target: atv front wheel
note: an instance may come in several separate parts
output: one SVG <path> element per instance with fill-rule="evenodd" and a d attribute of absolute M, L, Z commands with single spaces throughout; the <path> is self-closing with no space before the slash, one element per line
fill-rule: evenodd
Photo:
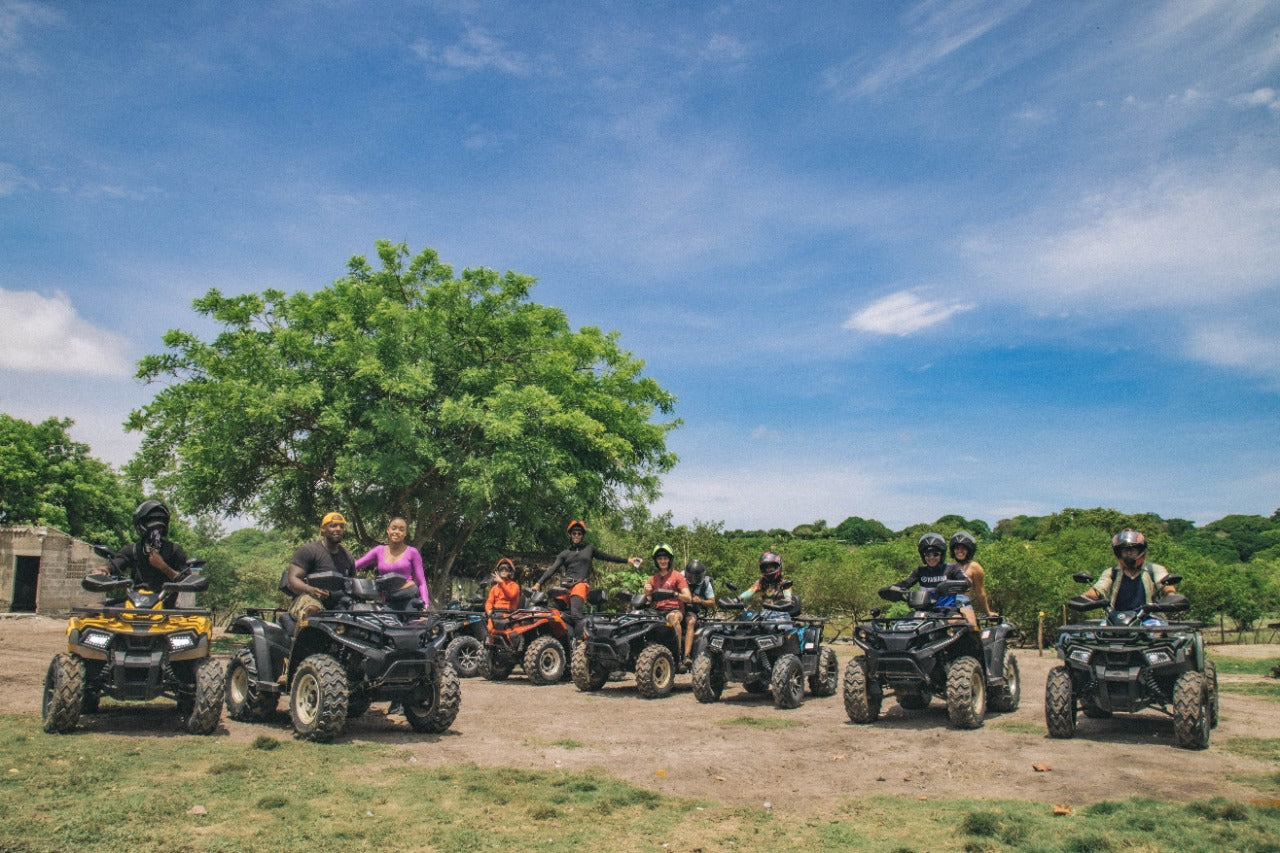
<path fill-rule="evenodd" d="M 809 690 L 814 696 L 823 697 L 834 695 L 837 689 L 839 680 L 838 660 L 835 651 L 828 647 L 824 646 L 820 649 L 816 671 L 808 679 Z"/>
<path fill-rule="evenodd" d="M 487 680 L 500 681 L 507 679 L 515 667 L 515 661 L 497 653 L 491 648 L 486 647 L 481 655 L 479 669 L 480 675 Z"/>
<path fill-rule="evenodd" d="M 712 703 L 719 700 L 726 684 L 726 678 L 723 666 L 717 666 L 714 658 L 711 654 L 703 653 L 696 658 L 693 664 L 691 674 L 693 694 L 700 703 Z"/>
<path fill-rule="evenodd" d="M 213 732 L 217 727 L 222 714 L 224 697 L 224 677 L 222 665 L 209 657 L 196 662 L 193 668 L 194 681 L 193 686 L 194 693 L 190 710 L 185 714 L 184 721 L 187 731 L 193 734 L 207 735 Z"/>
<path fill-rule="evenodd" d="M 523 658 L 523 665 L 525 672 L 531 683 L 542 686 L 558 683 L 565 675 L 567 662 L 564 647 L 554 636 L 542 636 L 530 643 Z"/>
<path fill-rule="evenodd" d="M 674 658 L 670 650 L 663 646 L 651 643 L 643 649 L 637 657 L 635 670 L 637 687 L 640 696 L 647 699 L 660 698 L 671 693 L 674 685 L 675 669 Z"/>
<path fill-rule="evenodd" d="M 1173 691 L 1173 709 L 1174 731 L 1178 746 L 1188 749 L 1206 749 L 1209 743 L 1210 734 L 1209 687 L 1202 673 L 1191 671 L 1182 674 L 1176 681 Z"/>
<path fill-rule="evenodd" d="M 775 661 L 770 682 L 770 690 L 773 696 L 775 707 L 782 709 L 798 708 L 803 702 L 805 677 L 802 664 L 798 656 L 791 654 L 784 654 Z"/>
<path fill-rule="evenodd" d="M 315 654 L 305 659 L 296 670 L 290 694 L 290 712 L 295 733 L 303 739 L 318 742 L 328 742 L 341 733 L 346 721 L 350 691 L 347 674 L 337 660 L 327 654 Z"/>
<path fill-rule="evenodd" d="M 251 649 L 243 648 L 231 659 L 226 676 L 225 702 L 228 715 L 234 720 L 250 722 L 268 719 L 276 713 L 280 694 L 263 690 L 258 683 L 257 663 Z"/>
<path fill-rule="evenodd" d="M 428 683 L 418 688 L 412 700 L 404 703 L 403 708 L 407 721 L 416 732 L 441 733 L 447 730 L 455 720 L 460 708 L 461 694 L 459 676 L 448 662 L 435 668 L 434 675 Z"/>
<path fill-rule="evenodd" d="M 997 712 L 1011 712 L 1016 710 L 1020 703 L 1021 686 L 1018 664 L 1015 656 L 1012 651 L 1006 648 L 1004 652 L 1000 673 L 1005 680 L 1005 684 L 992 690 L 989 700 L 990 709 Z"/>
<path fill-rule="evenodd" d="M 580 641 L 575 647 L 571 656 L 570 668 L 573 681 L 577 689 L 583 692 L 592 692 L 600 690 L 608 679 L 610 673 L 593 665 L 587 653 L 586 643 Z"/>
<path fill-rule="evenodd" d="M 986 691 L 985 676 L 981 665 L 978 660 L 970 656 L 963 656 L 952 662 L 947 672 L 947 707 L 949 720 L 953 726 L 963 729 L 975 729 L 983 725 L 986 706 Z"/>
<path fill-rule="evenodd" d="M 846 712 L 851 722 L 861 724 L 873 722 L 880 716 L 883 694 L 879 693 L 872 693 L 869 675 L 869 666 L 865 656 L 858 656 L 849 661 L 844 674 L 843 699 Z"/>
<path fill-rule="evenodd" d="M 484 653 L 483 643 L 471 635 L 463 635 L 457 637 L 450 642 L 446 648 L 445 657 L 461 678 L 470 678 L 479 675 L 481 657 Z"/>
<path fill-rule="evenodd" d="M 1045 703 L 1045 716 L 1048 733 L 1053 738 L 1070 738 L 1074 736 L 1076 729 L 1077 704 L 1070 672 L 1065 666 L 1058 666 L 1049 671 L 1046 682 Z"/>
<path fill-rule="evenodd" d="M 54 656 L 47 671 L 44 683 L 42 706 L 43 730 L 48 733 L 66 733 L 75 729 L 83 706 L 85 695 L 86 669 L 83 660 L 69 653 L 61 653 Z"/>

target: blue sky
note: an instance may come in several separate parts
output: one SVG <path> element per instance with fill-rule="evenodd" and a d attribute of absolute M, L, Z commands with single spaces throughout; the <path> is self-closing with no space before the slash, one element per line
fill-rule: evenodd
<path fill-rule="evenodd" d="M 97 456 L 120 465 L 138 445 L 119 425 L 154 392 L 131 378 L 135 364 L 175 326 L 207 334 L 189 303 L 212 286 L 228 292 L 322 288 L 381 238 L 437 249 L 446 263 L 517 271 L 540 279 L 532 298 L 564 308 L 573 323 L 613 329 L 679 403 L 671 445 L 681 458 L 656 509 L 745 528 L 869 516 L 897 528 L 952 512 L 987 520 L 1099 505 L 1208 522 L 1229 513 L 1270 513 L 1280 505 L 1280 12 L 1271 2 L 815 2 L 809 3 L 131 2 L 0 0 L 0 411 L 29 420 L 66 415 Z"/>

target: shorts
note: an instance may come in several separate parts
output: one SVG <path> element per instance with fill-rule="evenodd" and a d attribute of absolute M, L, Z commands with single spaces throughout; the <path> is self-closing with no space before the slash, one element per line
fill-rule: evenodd
<path fill-rule="evenodd" d="M 297 596 L 289 606 L 288 611 L 289 615 L 299 622 L 308 612 L 325 609 L 325 604 L 320 600 L 306 593 Z"/>

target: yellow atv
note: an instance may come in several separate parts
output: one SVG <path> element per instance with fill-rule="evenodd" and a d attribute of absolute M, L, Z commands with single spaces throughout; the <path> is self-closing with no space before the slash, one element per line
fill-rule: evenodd
<path fill-rule="evenodd" d="M 118 701 L 149 701 L 162 696 L 175 699 L 187 732 L 206 735 L 216 730 L 223 708 L 223 673 L 221 664 L 210 657 L 213 621 L 210 610 L 172 607 L 178 594 L 206 590 L 209 578 L 184 571 L 178 579 L 164 584 L 159 591 L 134 587 L 131 580 L 105 574 L 86 576 L 81 585 L 87 590 L 104 594 L 108 600 L 99 607 L 73 607 L 68 625 L 68 650 L 54 657 L 45 677 L 42 703 L 43 729 L 51 734 L 73 731 L 82 713 L 96 713 L 102 695 Z M 108 550 L 95 545 L 95 552 L 110 559 Z"/>

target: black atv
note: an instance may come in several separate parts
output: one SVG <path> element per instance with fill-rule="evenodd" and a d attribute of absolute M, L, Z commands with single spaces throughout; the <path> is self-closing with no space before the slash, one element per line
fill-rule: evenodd
<path fill-rule="evenodd" d="M 1185 611 L 1189 605 L 1184 595 L 1170 594 L 1135 611 L 1111 611 L 1107 600 L 1077 596 L 1066 603 L 1076 613 L 1105 610 L 1104 618 L 1060 627 L 1056 646 L 1063 664 L 1051 670 L 1046 681 L 1045 714 L 1049 735 L 1056 738 L 1074 737 L 1078 710 L 1091 719 L 1107 719 L 1115 712 L 1136 712 L 1150 707 L 1172 717 L 1177 745 L 1190 749 L 1207 748 L 1211 730 L 1218 724 L 1219 702 L 1216 666 L 1206 659 L 1199 621 L 1164 622 L 1155 616 Z M 1081 572 L 1073 579 L 1090 584 L 1094 578 Z M 1170 574 L 1163 582 L 1175 586 L 1182 578 Z"/>
<path fill-rule="evenodd" d="M 374 701 L 398 702 L 414 731 L 436 733 L 449 729 L 460 708 L 460 688 L 457 674 L 444 657 L 449 635 L 426 616 L 410 619 L 394 608 L 401 579 L 390 575 L 376 579 L 351 578 L 330 571 L 309 575 L 307 583 L 329 592 L 328 609 L 296 623 L 285 611 L 255 609 L 235 619 L 228 632 L 250 635 L 250 642 L 231 659 L 226 678 L 226 705 L 231 718 L 244 721 L 261 720 L 275 714 L 281 693 L 289 694 L 292 725 L 299 738 L 325 743 L 341 733 L 347 720 L 362 715 Z M 380 604 L 385 595 L 390 603 Z"/>
<path fill-rule="evenodd" d="M 599 690 L 614 672 L 634 672 L 639 696 L 648 699 L 664 697 L 672 692 L 681 651 L 679 632 L 671 628 L 666 621 L 666 611 L 655 608 L 652 603 L 672 598 L 676 594 L 668 590 L 655 590 L 649 597 L 641 593 L 630 596 L 631 612 L 615 615 L 592 614 L 585 621 L 583 638 L 575 642 L 570 668 L 575 687 L 584 692 Z"/>
<path fill-rule="evenodd" d="M 743 611 L 737 620 L 709 620 L 696 638 L 692 678 L 693 693 L 700 703 L 717 702 L 728 682 L 740 682 L 750 694 L 770 692 L 777 708 L 796 708 L 803 702 L 806 678 L 813 696 L 830 696 L 836 692 L 839 674 L 835 651 L 821 643 L 826 619 L 799 616 L 800 603 L 797 597 L 789 604 L 763 604 L 761 611 L 747 612 L 741 599 L 731 596 L 717 599 L 717 609 Z"/>
<path fill-rule="evenodd" d="M 446 658 L 461 678 L 470 678 L 480 675 L 481 661 L 485 653 L 484 646 L 488 633 L 482 598 L 473 596 L 466 602 L 452 601 L 445 610 L 440 611 L 437 618 L 442 629 L 449 635 L 450 639 L 446 647 Z"/>
<path fill-rule="evenodd" d="M 130 579 L 92 573 L 81 581 L 83 589 L 103 595 L 109 601 L 98 607 L 73 607 L 69 621 L 67 651 L 53 657 L 45 679 L 42 703 L 43 729 L 49 733 L 72 732 L 82 713 L 97 713 L 101 696 L 120 701 L 147 702 L 162 696 L 174 699 L 187 732 L 210 735 L 216 728 L 222 715 L 222 665 L 210 657 L 213 622 L 210 610 L 171 606 L 179 594 L 207 590 L 209 578 L 189 572 L 203 563 L 190 560 L 179 579 L 163 584 L 159 591 L 135 587 Z M 110 560 L 114 552 L 100 546 L 93 546 L 96 553 Z"/>
<path fill-rule="evenodd" d="M 853 723 L 870 723 L 878 719 L 886 691 L 892 691 L 899 705 L 906 710 L 927 709 L 934 695 L 945 696 L 949 721 L 955 728 L 970 729 L 982 727 L 987 709 L 1004 712 L 1015 710 L 1020 703 L 1020 673 L 1011 645 L 1021 633 L 1014 623 L 994 617 L 983 617 L 975 631 L 955 607 L 938 607 L 937 599 L 962 593 L 969 589 L 969 580 L 948 580 L 931 589 L 919 587 L 909 592 L 895 585 L 879 590 L 879 595 L 887 601 L 906 601 L 912 612 L 902 617 L 881 616 L 879 610 L 872 610 L 872 618 L 855 626 L 853 640 L 865 653 L 850 660 L 845 670 L 843 695 L 846 712 Z"/>

